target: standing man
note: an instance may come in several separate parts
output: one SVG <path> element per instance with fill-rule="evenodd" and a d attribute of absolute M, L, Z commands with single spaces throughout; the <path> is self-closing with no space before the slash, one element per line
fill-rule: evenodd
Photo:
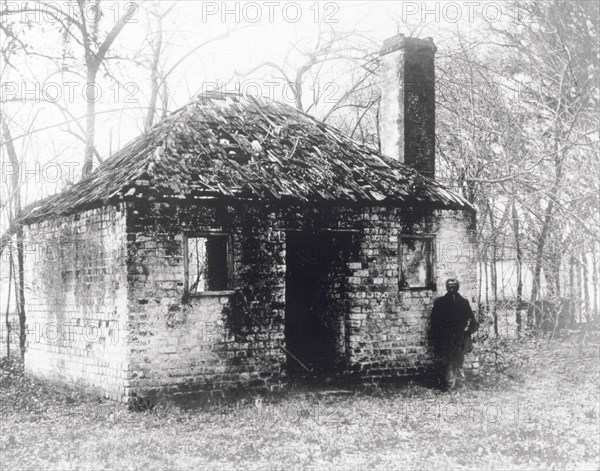
<path fill-rule="evenodd" d="M 447 293 L 434 302 L 431 318 L 431 338 L 434 352 L 441 370 L 442 378 L 446 387 L 452 388 L 456 385 L 457 374 L 464 364 L 464 354 L 468 352 L 471 347 L 470 335 L 478 329 L 479 325 L 475 319 L 469 302 L 458 293 L 460 284 L 456 278 L 446 280 Z"/>

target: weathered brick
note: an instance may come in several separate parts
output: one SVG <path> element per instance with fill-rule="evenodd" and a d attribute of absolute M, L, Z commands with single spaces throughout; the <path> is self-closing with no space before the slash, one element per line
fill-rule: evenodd
<path fill-rule="evenodd" d="M 105 218 L 108 224 L 97 225 L 95 229 L 78 232 L 84 242 L 110 245 L 114 250 L 99 249 L 102 255 L 38 262 L 29 253 L 26 266 L 29 291 L 36 293 L 27 302 L 29 322 L 69 322 L 79 327 L 79 335 L 90 321 L 99 332 L 93 340 L 50 344 L 30 342 L 26 360 L 29 371 L 72 381 L 81 379 L 115 397 L 148 390 L 178 388 L 219 391 L 242 384 L 249 386 L 255 377 L 241 375 L 250 371 L 275 384 L 285 380 L 285 316 L 285 269 L 286 237 L 283 231 L 273 231 L 273 227 L 311 227 L 360 229 L 365 220 L 372 224 L 363 233 L 356 258 L 347 264 L 349 271 L 346 282 L 333 285 L 332 299 L 347 301 L 348 311 L 338 321 L 341 372 L 359 371 L 368 376 L 370 368 L 378 371 L 373 377 L 399 374 L 427 364 L 427 324 L 435 290 L 401 291 L 398 286 L 397 237 L 409 230 L 435 234 L 439 262 L 436 271 L 436 285 L 442 287 L 447 276 L 459 276 L 462 290 L 469 298 L 475 291 L 474 250 L 468 247 L 452 257 L 438 253 L 458 240 L 473 245 L 468 218 L 461 212 L 438 211 L 416 217 L 396 208 L 312 209 L 227 208 L 219 216 L 213 207 L 130 207 L 127 211 L 105 208 L 28 227 L 28 238 L 45 243 L 85 226 L 87 219 Z M 183 300 L 183 229 L 193 231 L 213 229 L 232 234 L 236 286 L 247 290 L 245 310 L 237 313 L 235 296 L 205 296 Z M 126 252 L 126 240 L 147 244 L 152 250 Z M 47 286 L 58 272 L 68 274 L 73 281 Z M 112 342 L 115 330 L 117 322 L 121 343 Z M 48 292 L 60 295 L 50 299 L 43 294 Z"/>

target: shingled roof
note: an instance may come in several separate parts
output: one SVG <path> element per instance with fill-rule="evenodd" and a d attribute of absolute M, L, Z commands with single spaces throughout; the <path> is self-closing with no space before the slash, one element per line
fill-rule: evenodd
<path fill-rule="evenodd" d="M 287 105 L 262 98 L 226 94 L 203 95 L 158 123 L 148 132 L 139 136 L 102 164 L 90 175 L 64 191 L 29 206 L 24 213 L 26 223 L 72 213 L 123 199 L 149 198 L 172 199 L 218 198 L 222 199 L 303 202 L 331 202 L 341 204 L 357 203 L 452 209 L 473 209 L 464 198 L 396 161 L 349 138 L 336 129 Z"/>

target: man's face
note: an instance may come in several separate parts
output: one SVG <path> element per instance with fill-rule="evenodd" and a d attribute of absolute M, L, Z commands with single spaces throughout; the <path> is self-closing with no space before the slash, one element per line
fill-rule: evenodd
<path fill-rule="evenodd" d="M 449 293 L 453 294 L 458 292 L 459 286 L 457 282 L 448 282 L 447 281 L 446 286 L 448 293 Z"/>

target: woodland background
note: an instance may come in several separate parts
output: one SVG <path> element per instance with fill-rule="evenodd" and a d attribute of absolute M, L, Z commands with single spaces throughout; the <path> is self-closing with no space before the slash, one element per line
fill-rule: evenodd
<path fill-rule="evenodd" d="M 464 195 L 478 209 L 479 287 L 476 297 L 484 336 L 517 336 L 528 330 L 539 328 L 553 333 L 564 328 L 597 327 L 599 315 L 600 226 L 599 93 L 600 67 L 600 3 L 593 1 L 480 2 L 470 11 L 465 2 L 380 2 L 378 7 L 358 2 L 328 2 L 302 5 L 303 20 L 292 22 L 291 12 L 275 11 L 274 20 L 253 21 L 257 15 L 240 3 L 226 6 L 239 12 L 223 16 L 220 3 L 145 1 L 135 3 L 86 0 L 67 2 L 12 2 L 0 1 L 0 218 L 1 284 L 4 342 L 9 322 L 14 326 L 25 324 L 22 262 L 24 250 L 18 216 L 25 205 L 67 187 L 88 173 L 128 141 L 203 91 L 221 89 L 277 98 L 334 126 L 360 141 L 379 148 L 379 49 L 384 39 L 398 32 L 417 37 L 433 37 L 436 43 L 437 147 L 438 179 Z M 440 254 L 450 258 L 460 245 Z"/>

